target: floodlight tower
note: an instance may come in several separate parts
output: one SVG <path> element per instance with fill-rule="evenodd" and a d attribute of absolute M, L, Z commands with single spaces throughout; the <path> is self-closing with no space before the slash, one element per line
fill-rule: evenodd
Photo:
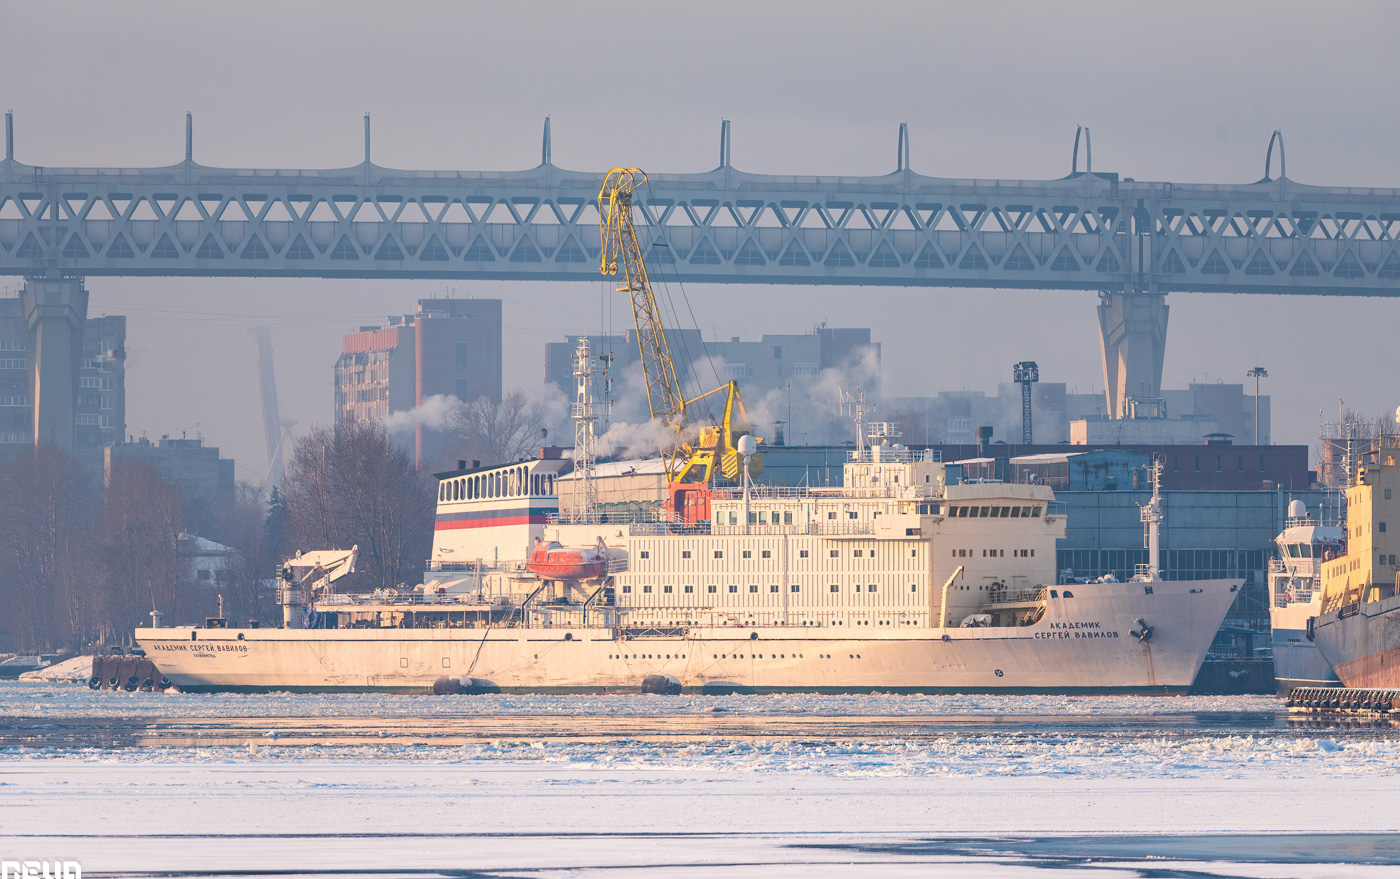
<path fill-rule="evenodd" d="M 1032 417 L 1031 384 L 1038 382 L 1039 378 L 1037 362 L 1032 361 L 1024 361 L 1013 364 L 1013 381 L 1021 385 L 1023 406 L 1022 410 L 1023 444 L 1028 446 L 1033 443 L 1032 434 Z"/>
<path fill-rule="evenodd" d="M 1256 381 L 1254 439 L 1255 445 L 1262 445 L 1259 431 L 1260 423 L 1260 380 L 1268 375 L 1267 370 L 1261 366 L 1257 365 L 1245 373 L 1247 377 L 1253 377 Z"/>

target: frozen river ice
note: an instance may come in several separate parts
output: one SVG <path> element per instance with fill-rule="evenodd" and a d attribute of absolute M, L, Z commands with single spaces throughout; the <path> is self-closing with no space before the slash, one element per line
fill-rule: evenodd
<path fill-rule="evenodd" d="M 926 696 L 607 697 L 217 696 L 94 693 L 72 685 L 0 684 L 0 859 L 77 860 L 87 876 L 223 875 L 764 877 L 809 876 L 1120 876 L 1363 877 L 1400 873 L 1400 737 L 1388 727 L 1313 728 L 1290 725 L 1278 700 L 1266 697 L 1171 698 Z"/>

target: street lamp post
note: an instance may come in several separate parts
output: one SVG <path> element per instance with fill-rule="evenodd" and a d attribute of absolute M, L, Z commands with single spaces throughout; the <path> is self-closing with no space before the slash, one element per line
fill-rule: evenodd
<path fill-rule="evenodd" d="M 1262 445 L 1259 430 L 1260 420 L 1260 380 L 1264 377 L 1268 376 L 1267 370 L 1261 366 L 1256 365 L 1246 373 L 1246 377 L 1252 377 L 1256 380 L 1254 440 L 1256 445 Z"/>

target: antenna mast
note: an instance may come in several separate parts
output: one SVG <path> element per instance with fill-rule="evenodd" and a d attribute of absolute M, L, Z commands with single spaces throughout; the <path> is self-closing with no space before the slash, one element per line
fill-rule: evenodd
<path fill-rule="evenodd" d="M 574 468 L 578 475 L 575 505 L 571 518 L 573 523 L 591 523 L 596 520 L 597 504 L 597 487 L 594 478 L 595 453 L 594 444 L 594 426 L 595 418 L 592 405 L 592 395 L 593 367 L 588 337 L 579 337 L 576 345 L 574 375 L 577 381 L 576 399 L 572 408 L 572 418 L 577 426 L 574 453 Z"/>
<path fill-rule="evenodd" d="M 875 407 L 873 403 L 867 403 L 863 389 L 858 387 L 854 396 L 839 388 L 840 401 L 843 414 L 849 413 L 854 419 L 856 428 L 858 460 L 863 458 L 866 448 L 865 418 L 867 414 L 873 414 Z"/>
<path fill-rule="evenodd" d="M 1163 464 L 1160 457 L 1154 456 L 1151 467 L 1152 471 L 1153 494 L 1149 503 L 1140 507 L 1141 520 L 1145 527 L 1145 540 L 1149 554 L 1148 564 L 1137 566 L 1137 579 L 1155 581 L 1160 579 L 1159 563 L 1160 557 L 1160 526 L 1164 518 L 1162 513 L 1160 487 Z"/>

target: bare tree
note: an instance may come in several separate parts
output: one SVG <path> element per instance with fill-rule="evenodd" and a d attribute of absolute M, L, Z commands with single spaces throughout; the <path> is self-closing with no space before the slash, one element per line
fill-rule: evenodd
<path fill-rule="evenodd" d="M 414 582 L 430 549 L 434 508 L 433 488 L 426 476 L 415 467 L 409 454 L 391 443 L 383 426 L 372 422 L 347 423 L 335 431 L 317 427 L 295 443 L 280 492 L 286 505 L 291 548 L 307 549 L 345 549 L 358 544 L 361 553 L 356 578 L 362 585 L 387 587 Z"/>
<path fill-rule="evenodd" d="M 101 555 L 106 573 L 104 587 L 97 597 L 108 627 L 102 637 L 126 640 L 137 625 L 148 624 L 150 610 L 163 611 L 167 624 L 191 624 L 213 611 L 215 599 L 189 582 L 188 567 L 177 551 L 177 538 L 184 530 L 185 499 L 178 488 L 162 479 L 150 465 L 142 463 L 124 463 L 113 468 L 102 503 Z"/>
<path fill-rule="evenodd" d="M 446 428 L 455 435 L 459 458 L 479 460 L 489 466 L 518 460 L 531 454 L 542 442 L 548 407 L 519 390 L 514 390 L 497 403 L 485 397 L 457 408 L 446 417 Z"/>
<path fill-rule="evenodd" d="M 17 453 L 0 470 L 0 609 L 0 648 L 34 650 L 79 644 L 94 637 L 101 618 L 93 603 L 90 586 L 94 554 L 89 536 L 96 521 L 93 484 L 74 458 L 49 446 Z"/>

